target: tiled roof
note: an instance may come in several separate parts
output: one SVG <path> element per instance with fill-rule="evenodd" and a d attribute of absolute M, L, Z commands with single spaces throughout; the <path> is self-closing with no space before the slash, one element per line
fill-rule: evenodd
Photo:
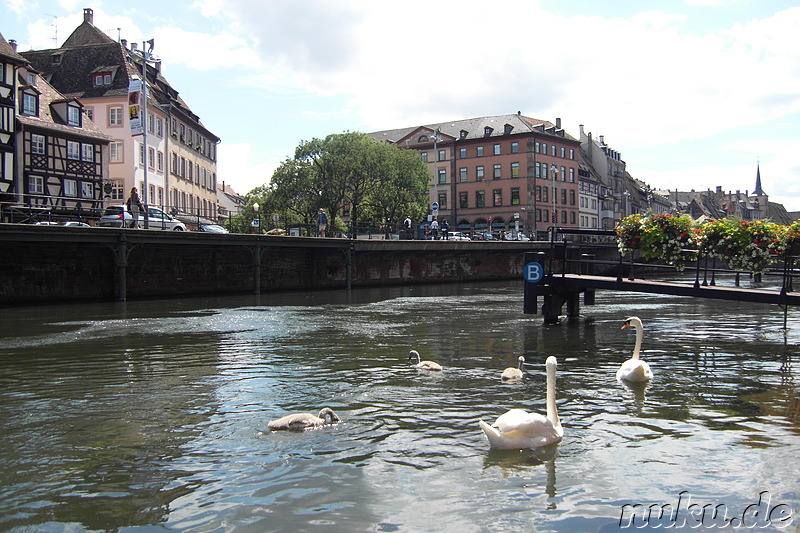
<path fill-rule="evenodd" d="M 19 64 L 27 64 L 27 60 L 22 56 L 14 50 L 14 49 L 6 40 L 0 32 L 0 57 L 12 62 L 15 62 Z"/>
<path fill-rule="evenodd" d="M 18 115 L 18 120 L 25 126 L 40 128 L 72 136 L 84 137 L 97 141 L 109 142 L 113 138 L 103 133 L 88 117 L 83 117 L 83 126 L 79 128 L 67 125 L 58 115 L 52 113 L 51 104 L 58 102 L 75 100 L 71 98 L 66 98 L 50 85 L 44 81 L 40 80 L 36 87 L 39 93 L 39 116 Z"/>
<path fill-rule="evenodd" d="M 553 135 L 577 142 L 577 140 L 569 135 L 562 129 L 557 129 L 555 125 L 548 121 L 527 117 L 518 113 L 508 115 L 490 116 L 466 119 L 376 132 L 369 134 L 372 138 L 397 143 L 421 128 L 427 129 L 432 131 L 438 128 L 443 136 L 460 139 L 462 130 L 467 132 L 466 139 L 470 140 L 486 138 L 485 132 L 487 127 L 493 129 L 489 138 L 506 136 L 505 130 L 506 125 L 511 126 L 511 134 L 536 132 Z"/>

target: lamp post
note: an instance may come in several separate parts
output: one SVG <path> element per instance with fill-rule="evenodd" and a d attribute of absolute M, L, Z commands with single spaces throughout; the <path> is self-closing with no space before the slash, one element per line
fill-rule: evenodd
<path fill-rule="evenodd" d="M 252 224 L 254 228 L 254 232 L 259 233 L 260 233 L 260 217 L 259 206 L 258 202 L 254 202 L 253 205 L 255 217 L 252 223 Z"/>
<path fill-rule="evenodd" d="M 629 191 L 625 190 L 623 193 L 624 199 L 624 204 L 623 209 L 624 209 L 622 218 L 624 218 L 628 216 L 628 203 L 630 195 Z"/>
<path fill-rule="evenodd" d="M 552 163 L 550 168 L 553 180 L 552 197 L 553 202 L 552 221 L 553 228 L 552 229 L 551 240 L 555 240 L 557 232 L 557 221 L 556 202 L 556 198 L 557 194 L 555 185 L 557 180 L 558 169 L 554 163 Z"/>

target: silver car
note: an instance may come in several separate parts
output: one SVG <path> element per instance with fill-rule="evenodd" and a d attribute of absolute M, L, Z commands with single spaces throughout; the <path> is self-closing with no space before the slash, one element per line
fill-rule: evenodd
<path fill-rule="evenodd" d="M 117 205 L 106 208 L 98 223 L 98 227 L 114 227 L 118 228 L 123 227 L 130 228 L 133 221 L 132 216 L 124 205 Z M 163 230 L 186 231 L 186 226 L 180 221 L 172 217 L 160 209 L 153 207 L 148 207 L 148 221 L 149 229 L 154 230 Z M 144 213 L 140 213 L 138 223 L 138 228 L 144 229 Z"/>

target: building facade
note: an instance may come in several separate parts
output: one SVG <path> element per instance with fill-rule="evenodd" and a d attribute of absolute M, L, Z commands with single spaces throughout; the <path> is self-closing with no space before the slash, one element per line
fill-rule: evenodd
<path fill-rule="evenodd" d="M 217 178 L 216 161 L 219 138 L 207 129 L 161 73 L 161 61 L 152 55 L 152 41 L 143 44 L 141 50 L 136 43 L 116 42 L 93 25 L 93 10 L 86 8 L 84 12 L 84 20 L 59 48 L 20 53 L 59 91 L 80 101 L 88 115 L 112 140 L 109 146 L 109 177 L 104 189 L 106 205 L 122 203 L 133 186 L 139 188 L 143 200 L 168 212 L 179 212 L 211 218 L 217 217 Z M 144 80 L 146 99 L 143 106 L 145 130 L 143 134 L 132 135 L 128 102 L 130 82 L 135 79 Z"/>
<path fill-rule="evenodd" d="M 18 69 L 28 64 L 27 60 L 17 53 L 13 42 L 9 43 L 0 33 L 0 220 L 4 221 L 5 217 L 3 213 L 5 207 L 15 202 L 16 135 L 17 93 L 17 75 Z"/>
<path fill-rule="evenodd" d="M 392 143 L 403 148 L 416 150 L 431 169 L 430 200 L 430 216 L 447 221 L 451 229 L 473 234 L 487 232 L 496 234 L 515 231 L 517 227 L 524 232 L 543 237 L 552 225 L 575 229 L 579 227 L 579 141 L 568 135 L 561 127 L 560 118 L 553 123 L 518 114 L 484 117 L 370 133 L 371 138 Z"/>

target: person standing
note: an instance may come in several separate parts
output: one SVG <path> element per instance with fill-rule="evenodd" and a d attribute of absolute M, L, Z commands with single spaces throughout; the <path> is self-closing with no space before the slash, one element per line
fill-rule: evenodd
<path fill-rule="evenodd" d="M 138 228 L 139 213 L 144 211 L 144 208 L 139 197 L 137 187 L 132 187 L 129 198 L 127 201 L 127 209 L 130 213 L 132 218 L 130 228 Z"/>
<path fill-rule="evenodd" d="M 434 218 L 431 223 L 430 226 L 431 233 L 433 241 L 434 240 L 438 240 L 438 234 L 439 226 L 438 221 Z"/>
<path fill-rule="evenodd" d="M 320 208 L 318 216 L 318 235 L 321 237 L 326 237 L 327 225 L 328 220 L 324 209 Z"/>
<path fill-rule="evenodd" d="M 404 226 L 405 239 L 411 239 L 412 237 L 412 221 L 410 217 L 411 216 L 407 216 L 404 222 L 403 228 Z"/>
<path fill-rule="evenodd" d="M 440 227 L 442 234 L 442 239 L 444 240 L 448 240 L 449 225 L 448 224 L 446 219 L 444 219 L 441 224 Z"/>

